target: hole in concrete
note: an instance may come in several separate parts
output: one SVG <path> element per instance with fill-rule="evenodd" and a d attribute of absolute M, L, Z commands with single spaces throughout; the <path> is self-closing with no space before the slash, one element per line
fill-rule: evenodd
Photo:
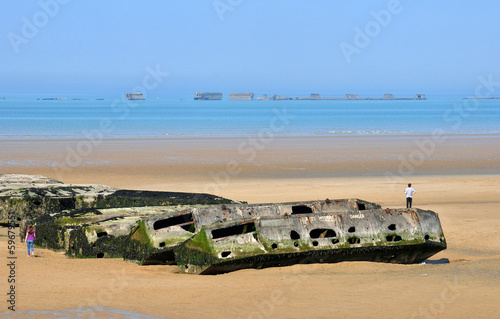
<path fill-rule="evenodd" d="M 108 235 L 107 232 L 97 232 L 97 236 L 98 238 L 103 237 Z"/>
<path fill-rule="evenodd" d="M 277 247 L 278 247 L 276 243 L 273 243 L 271 247 L 273 248 L 271 249 L 277 249 Z"/>
<path fill-rule="evenodd" d="M 169 227 L 176 225 L 188 223 L 193 221 L 192 213 L 187 213 L 189 214 L 185 214 L 169 218 L 156 221 L 153 225 L 154 230 L 156 230 Z"/>
<path fill-rule="evenodd" d="M 313 246 L 318 246 L 318 242 L 316 241 L 314 241 L 312 242 Z"/>
<path fill-rule="evenodd" d="M 366 210 L 365 204 L 363 203 L 357 202 L 358 210 Z"/>
<path fill-rule="evenodd" d="M 290 233 L 290 237 L 292 240 L 296 240 L 300 239 L 300 235 L 295 231 L 293 229 Z"/>
<path fill-rule="evenodd" d="M 388 235 L 390 236 L 386 236 L 386 240 L 389 242 L 397 242 L 402 240 L 401 236 L 397 235 Z"/>
<path fill-rule="evenodd" d="M 338 239 L 332 239 L 332 244 L 336 244 L 340 242 L 339 241 Z"/>
<path fill-rule="evenodd" d="M 348 230 L 349 233 L 354 233 L 356 231 L 354 226 L 351 226 Z"/>
<path fill-rule="evenodd" d="M 292 206 L 292 214 L 309 214 L 313 213 L 312 209 L 310 207 L 303 205 L 299 205 L 295 206 Z"/>
<path fill-rule="evenodd" d="M 212 238 L 215 239 L 231 236 L 254 232 L 256 230 L 255 225 L 253 222 L 245 224 L 239 225 L 238 225 L 226 228 L 212 230 Z"/>
<path fill-rule="evenodd" d="M 424 237 L 425 240 L 429 240 L 430 238 L 430 237 L 427 233 Z"/>
<path fill-rule="evenodd" d="M 99 258 L 103 258 L 104 257 L 104 253 L 100 252 L 101 253 L 98 253 L 96 257 Z"/>
<path fill-rule="evenodd" d="M 231 251 L 225 251 L 221 253 L 221 257 L 224 258 L 228 257 L 231 253 Z"/>
<path fill-rule="evenodd" d="M 165 242 L 161 242 L 159 245 L 159 247 L 165 247 L 166 243 L 165 245 Z"/>
<path fill-rule="evenodd" d="M 394 224 L 392 224 L 388 226 L 388 229 L 393 231 L 396 230 L 396 225 Z"/>
<path fill-rule="evenodd" d="M 354 237 L 352 237 L 348 239 L 349 244 L 359 244 L 360 242 L 360 238 Z"/>
<path fill-rule="evenodd" d="M 294 246 L 297 247 L 299 246 L 298 242 L 294 242 Z"/>
<path fill-rule="evenodd" d="M 330 229 L 320 228 L 316 228 L 318 229 L 313 229 L 310 233 L 310 237 L 313 238 L 323 238 L 336 237 L 336 234 L 334 230 Z"/>
<path fill-rule="evenodd" d="M 192 233 L 196 232 L 195 231 L 195 227 L 194 223 L 189 224 L 180 226 L 183 230 L 188 231 Z"/>

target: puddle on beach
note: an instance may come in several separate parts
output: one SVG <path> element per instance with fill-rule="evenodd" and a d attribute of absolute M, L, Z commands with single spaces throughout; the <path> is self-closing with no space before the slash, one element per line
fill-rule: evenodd
<path fill-rule="evenodd" d="M 84 307 L 72 309 L 67 309 L 47 311 L 20 311 L 0 313 L 0 317 L 6 319 L 37 318 L 44 319 L 67 318 L 79 318 L 83 319 L 100 318 L 123 319 L 161 319 L 161 318 L 120 310 L 113 309 L 108 307 Z"/>

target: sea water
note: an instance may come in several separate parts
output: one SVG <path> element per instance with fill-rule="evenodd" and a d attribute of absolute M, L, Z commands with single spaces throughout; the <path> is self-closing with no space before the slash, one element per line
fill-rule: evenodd
<path fill-rule="evenodd" d="M 106 139 L 200 137 L 243 137 L 258 134 L 295 137 L 304 136 L 358 136 L 430 134 L 440 132 L 450 135 L 467 135 L 500 134 L 500 100 L 466 100 L 461 97 L 430 97 L 426 100 L 388 100 L 337 101 L 319 100 L 248 101 L 195 101 L 191 99 L 150 98 L 140 101 L 127 101 L 121 96 L 88 96 L 68 97 L 64 100 L 42 100 L 32 96 L 9 96 L 0 101 L 0 139 L 73 139 L 102 138 Z"/>

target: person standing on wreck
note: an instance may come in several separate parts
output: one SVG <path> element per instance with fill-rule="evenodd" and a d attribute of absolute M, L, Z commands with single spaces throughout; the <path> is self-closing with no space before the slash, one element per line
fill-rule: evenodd
<path fill-rule="evenodd" d="M 412 196 L 417 192 L 411 187 L 411 183 L 409 183 L 407 188 L 406 188 L 404 192 L 405 192 L 406 196 L 406 206 L 407 208 L 411 208 L 412 206 Z"/>
<path fill-rule="evenodd" d="M 32 256 L 30 255 L 34 252 L 34 248 L 33 246 L 35 238 L 36 237 L 35 230 L 31 224 L 29 224 L 27 229 L 26 236 L 26 240 L 28 253 L 28 257 Z"/>

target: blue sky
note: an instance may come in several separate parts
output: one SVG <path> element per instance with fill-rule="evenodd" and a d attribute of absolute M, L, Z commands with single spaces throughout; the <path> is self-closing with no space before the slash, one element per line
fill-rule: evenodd
<path fill-rule="evenodd" d="M 374 96 L 390 92 L 401 95 L 418 93 L 473 95 L 479 76 L 492 76 L 500 81 L 500 18 L 500 2 L 496 1 L 399 1 L 334 1 L 330 0 L 302 1 L 285 0 L 145 1 L 116 1 L 72 0 L 14 1 L 1 0 L 0 23 L 0 94 L 27 93 L 121 94 L 142 83 L 148 66 L 170 73 L 154 90 L 156 95 L 177 96 L 191 96 L 196 91 L 242 91 L 273 94 L 304 95 L 314 92 L 327 96 L 355 93 Z M 359 29 L 370 41 L 362 47 L 355 46 Z M 346 58 L 341 45 L 358 50 Z M 389 13 L 382 22 L 378 21 L 373 14 L 382 12 Z M 44 12 L 43 3 L 52 4 Z M 35 31 L 26 26 L 27 22 L 35 27 Z"/>

